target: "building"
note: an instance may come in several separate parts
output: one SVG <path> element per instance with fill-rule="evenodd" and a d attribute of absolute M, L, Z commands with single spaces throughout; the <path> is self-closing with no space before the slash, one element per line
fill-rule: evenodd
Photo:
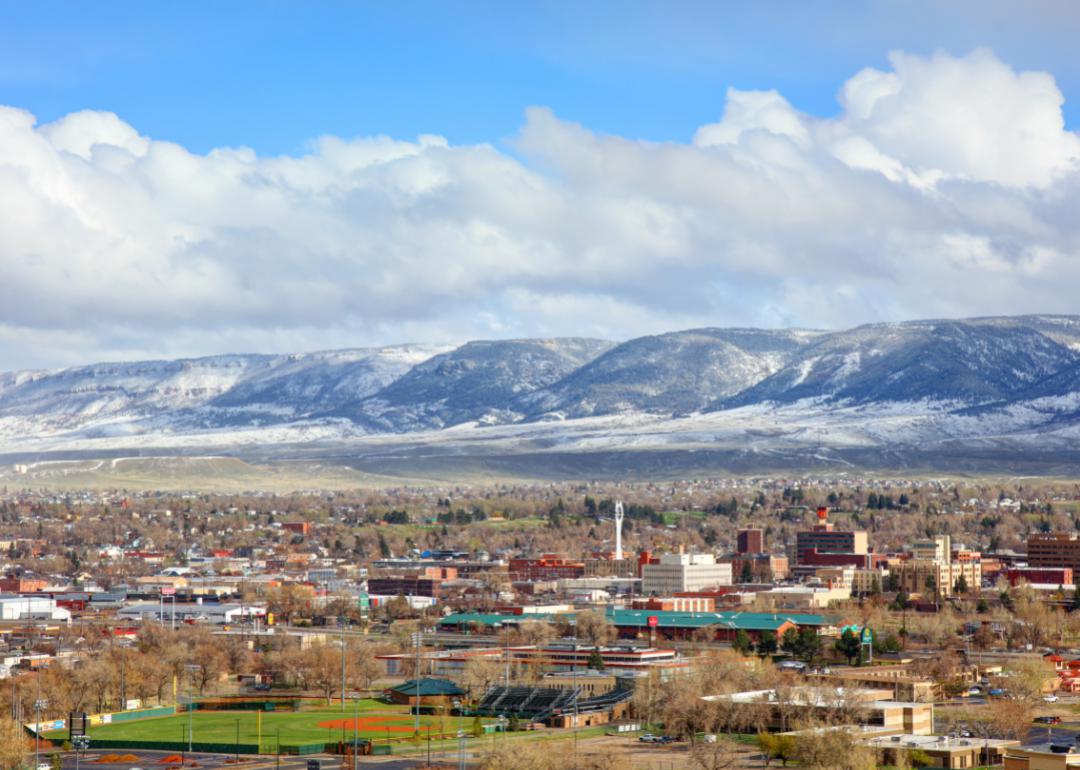
<path fill-rule="evenodd" d="M 867 531 L 838 530 L 827 520 L 828 508 L 819 508 L 817 512 L 818 523 L 809 530 L 799 531 L 796 536 L 796 560 L 799 565 L 808 564 L 807 558 L 817 554 L 838 554 L 846 556 L 865 557 L 869 554 L 869 544 Z M 854 566 L 869 566 L 863 558 L 862 563 L 850 562 Z"/>
<path fill-rule="evenodd" d="M 544 554 L 537 558 L 514 558 L 509 561 L 509 572 L 512 579 L 519 580 L 548 580 L 564 578 L 579 578 L 585 576 L 585 565 L 583 561 L 569 559 L 560 554 Z"/>
<path fill-rule="evenodd" d="M 1008 747 L 1005 752 L 1003 766 L 1004 770 L 1077 770 L 1080 766 L 1080 745 L 1071 742 L 1067 743 L 1047 743 Z"/>
<path fill-rule="evenodd" d="M 757 596 L 772 603 L 777 609 L 798 610 L 827 609 L 833 602 L 845 601 L 851 598 L 851 588 L 842 586 L 831 586 L 819 584 L 803 584 L 788 586 L 777 586 L 768 591 L 760 592 Z"/>
<path fill-rule="evenodd" d="M 738 530 L 737 537 L 736 553 L 740 555 L 765 553 L 765 545 L 764 532 L 760 527 Z"/>
<path fill-rule="evenodd" d="M 836 619 L 817 614 L 803 613 L 758 612 L 731 611 L 710 613 L 613 609 L 607 616 L 621 639 L 637 640 L 679 640 L 705 637 L 721 641 L 732 641 L 741 629 L 755 642 L 764 634 L 781 635 L 789 628 L 810 627 L 821 633 L 836 633 Z M 554 620 L 556 616 L 519 616 L 496 613 L 470 613 L 451 614 L 440 619 L 437 624 L 438 631 L 494 634 L 505 628 L 533 620 Z M 559 616 L 571 621 L 575 616 L 567 614 Z"/>
<path fill-rule="evenodd" d="M 584 576 L 589 577 L 611 577 L 638 578 L 638 565 L 637 560 L 594 557 L 585 559 L 584 564 Z"/>
<path fill-rule="evenodd" d="M 750 708 L 757 706 L 769 709 L 770 729 L 784 732 L 803 715 L 831 711 L 841 706 L 852 707 L 858 712 L 859 724 L 873 728 L 880 734 L 897 734 L 932 735 L 934 704 L 891 700 L 891 691 L 866 688 L 839 687 L 835 688 L 805 687 L 794 687 L 782 692 L 773 689 L 740 692 L 727 695 L 704 696 L 703 701 L 727 701 Z"/>
<path fill-rule="evenodd" d="M 192 604 L 146 603 L 132 605 L 122 608 L 117 614 L 118 619 L 144 622 L 149 621 L 171 622 L 174 617 L 177 623 L 201 623 L 224 625 L 235 623 L 243 618 L 266 617 L 266 607 L 248 604 L 200 603 Z"/>
<path fill-rule="evenodd" d="M 726 558 L 725 563 L 731 563 L 733 578 L 736 583 L 744 583 L 771 582 L 785 579 L 789 572 L 789 562 L 787 556 L 765 553 L 736 553 Z"/>
<path fill-rule="evenodd" d="M 716 601 L 714 596 L 692 596 L 654 597 L 638 598 L 633 599 L 630 608 L 636 610 L 678 612 L 716 612 Z"/>
<path fill-rule="evenodd" d="M 903 762 L 903 756 L 917 752 L 930 760 L 929 767 L 950 768 L 970 768 L 1001 765 L 1007 751 L 1019 746 L 1019 741 L 1010 740 L 975 738 L 956 738 L 945 736 L 902 734 L 898 735 L 878 736 L 870 739 L 866 742 L 876 750 L 879 766 L 912 766 L 911 761 Z"/>
<path fill-rule="evenodd" d="M 5 593 L 32 593 L 44 591 L 50 583 L 46 579 L 32 576 L 23 574 L 25 575 L 10 575 L 0 579 L 0 592 Z"/>
<path fill-rule="evenodd" d="M 393 596 L 420 596 L 438 598 L 442 593 L 442 578 L 414 577 L 395 577 L 369 578 L 367 585 L 369 594 Z"/>
<path fill-rule="evenodd" d="M 944 598 L 953 596 L 961 586 L 969 590 L 978 590 L 982 584 L 982 565 L 977 552 L 964 551 L 954 552 L 949 535 L 939 535 L 932 541 L 921 541 L 913 544 L 910 549 L 910 558 L 894 562 L 890 570 L 896 575 L 900 591 L 925 595 L 934 595 Z M 954 558 L 959 553 L 962 558 Z"/>
<path fill-rule="evenodd" d="M 455 700 L 459 700 L 465 696 L 465 691 L 449 680 L 436 678 L 424 678 L 417 680 L 410 680 L 385 691 L 385 695 L 392 703 L 418 706 L 420 710 L 432 711 L 444 708 L 450 708 Z"/>
<path fill-rule="evenodd" d="M 1013 567 L 1001 570 L 999 574 L 1013 586 L 1017 585 L 1021 581 L 1033 584 L 1045 584 L 1061 586 L 1072 586 L 1074 582 L 1074 573 L 1072 568 L 1068 567 L 1045 568 L 1029 567 Z"/>
<path fill-rule="evenodd" d="M 642 593 L 663 596 L 682 592 L 697 591 L 718 586 L 732 585 L 732 565 L 718 563 L 712 554 L 695 554 L 675 553 L 662 555 L 656 563 L 643 564 L 642 569 Z"/>
<path fill-rule="evenodd" d="M 50 597 L 38 596 L 0 596 L 0 620 L 39 620 L 70 621 L 71 617 L 70 611 L 62 606 L 58 606 L 56 600 Z"/>
<path fill-rule="evenodd" d="M 1073 534 L 1063 533 L 1039 533 L 1030 535 L 1027 541 L 1027 559 L 1029 567 L 1036 568 L 1070 568 L 1075 572 L 1080 571 L 1080 538 Z"/>

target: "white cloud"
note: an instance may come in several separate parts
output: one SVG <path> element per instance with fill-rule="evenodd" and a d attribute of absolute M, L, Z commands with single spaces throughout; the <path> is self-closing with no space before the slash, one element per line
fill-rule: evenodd
<path fill-rule="evenodd" d="M 729 92 L 721 121 L 698 128 L 692 142 L 657 144 L 595 133 L 542 109 L 529 110 L 513 156 L 490 146 L 452 146 L 440 137 L 347 139 L 323 136 L 300 157 L 261 157 L 247 148 L 222 148 L 203 155 L 146 136 L 111 113 L 79 112 L 39 127 L 26 111 L 0 107 L 0 365 L 38 365 L 117 357 L 330 347 L 401 341 L 565 334 L 620 337 L 702 324 L 834 326 L 897 318 L 1020 312 L 1071 312 L 1080 286 L 1080 227 L 1075 216 L 1080 188 L 1080 138 L 1063 128 L 1061 95 L 1050 74 L 1016 72 L 985 50 L 964 57 L 892 55 L 892 71 L 862 70 L 842 86 L 837 117 L 803 115 L 776 91 Z"/>

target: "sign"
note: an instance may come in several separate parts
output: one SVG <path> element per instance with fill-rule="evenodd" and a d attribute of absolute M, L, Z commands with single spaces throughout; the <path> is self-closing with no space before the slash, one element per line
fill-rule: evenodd
<path fill-rule="evenodd" d="M 860 635 L 860 639 L 861 643 L 865 645 L 869 645 L 873 643 L 873 634 L 872 630 L 868 627 L 864 627 L 861 631 Z"/>
<path fill-rule="evenodd" d="M 175 596 L 176 592 L 176 588 L 173 586 L 162 586 L 160 592 L 162 596 Z"/>
<path fill-rule="evenodd" d="M 647 624 L 649 628 L 656 628 L 658 625 L 658 620 L 659 622 L 658 616 L 652 615 L 654 616 L 648 616 L 647 620 Z"/>
<path fill-rule="evenodd" d="M 86 712 L 73 712 L 69 714 L 70 737 L 82 736 L 86 735 L 88 718 Z"/>

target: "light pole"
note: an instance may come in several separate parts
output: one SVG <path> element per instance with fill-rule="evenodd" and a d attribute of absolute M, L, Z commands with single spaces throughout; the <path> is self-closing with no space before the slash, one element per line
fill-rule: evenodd
<path fill-rule="evenodd" d="M 345 693 L 346 679 L 346 648 L 345 631 L 346 617 L 343 615 L 339 616 L 341 655 L 341 711 L 345 712 L 345 705 L 346 697 Z"/>
<path fill-rule="evenodd" d="M 188 752 L 193 753 L 193 716 L 194 706 L 192 692 L 194 672 L 201 667 L 197 664 L 189 664 L 184 667 L 189 674 L 188 679 L 188 712 L 189 716 L 188 735 Z"/>
<path fill-rule="evenodd" d="M 418 625 L 415 637 L 416 658 L 415 675 L 416 698 L 415 703 L 414 728 L 414 735 L 418 737 L 420 728 L 421 676 L 421 647 L 423 630 L 422 626 Z"/>
<path fill-rule="evenodd" d="M 40 766 L 40 757 L 39 753 L 41 724 L 40 714 L 48 705 L 48 701 L 39 697 L 34 701 L 35 719 L 35 728 L 34 732 L 35 748 L 35 770 Z M 36 676 L 40 678 L 40 671 Z M 40 690 L 40 682 L 39 684 L 39 692 Z"/>
<path fill-rule="evenodd" d="M 358 750 L 358 732 L 359 704 L 360 700 L 357 696 L 354 707 L 354 724 L 353 747 L 353 770 L 357 770 L 357 766 L 358 758 L 357 754 Z"/>
<path fill-rule="evenodd" d="M 89 746 L 90 738 L 84 735 L 72 737 L 72 744 L 75 751 L 75 755 L 76 761 L 75 766 L 75 770 L 79 770 L 80 756 L 80 752 L 85 751 Z"/>
<path fill-rule="evenodd" d="M 458 740 L 459 757 L 458 758 L 458 770 L 465 770 L 465 739 L 466 733 L 462 730 L 458 730 L 457 734 Z"/>
<path fill-rule="evenodd" d="M 240 721 L 242 721 L 238 718 L 234 721 L 236 721 L 236 731 L 235 754 L 235 759 L 238 764 L 239 762 L 239 755 L 240 733 Z"/>

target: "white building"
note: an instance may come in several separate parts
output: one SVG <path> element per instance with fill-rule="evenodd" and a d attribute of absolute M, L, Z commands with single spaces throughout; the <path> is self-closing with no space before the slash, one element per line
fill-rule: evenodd
<path fill-rule="evenodd" d="M 54 599 L 47 597 L 15 596 L 0 596 L 0 620 L 44 620 L 69 622 L 71 618 L 70 611 L 62 607 L 58 607 Z"/>
<path fill-rule="evenodd" d="M 254 605 L 207 603 L 173 605 L 172 602 L 137 604 L 125 607 L 118 612 L 119 619 L 138 621 L 158 621 L 170 624 L 175 614 L 176 622 L 197 622 L 220 625 L 224 625 L 238 622 L 243 617 L 265 617 L 266 608 Z"/>
<path fill-rule="evenodd" d="M 677 553 L 661 555 L 658 563 L 642 565 L 642 594 L 649 595 L 668 596 L 678 592 L 697 591 L 722 586 L 732 585 L 732 567 L 730 563 L 717 563 L 713 554 L 694 554 Z"/>

